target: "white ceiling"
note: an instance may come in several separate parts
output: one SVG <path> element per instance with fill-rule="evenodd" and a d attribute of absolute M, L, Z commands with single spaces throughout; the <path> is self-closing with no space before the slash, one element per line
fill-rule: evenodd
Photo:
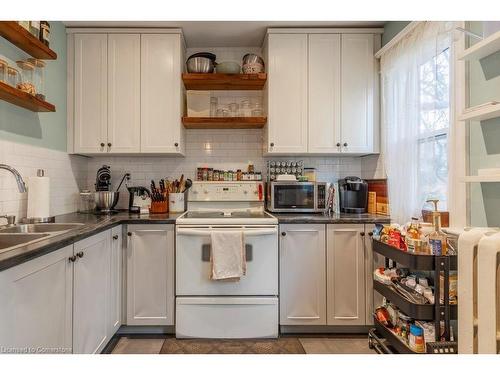
<path fill-rule="evenodd" d="M 151 27 L 174 28 L 182 28 L 187 47 L 236 47 L 240 46 L 251 47 L 261 47 L 266 30 L 268 27 L 306 27 L 310 28 L 331 27 L 383 27 L 384 21 L 286 21 L 139 21 L 67 21 L 63 23 L 68 27 Z"/>

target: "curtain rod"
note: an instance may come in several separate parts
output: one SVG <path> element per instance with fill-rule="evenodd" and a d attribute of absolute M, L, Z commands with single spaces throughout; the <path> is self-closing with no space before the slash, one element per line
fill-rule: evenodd
<path fill-rule="evenodd" d="M 380 59 L 383 54 L 384 54 L 391 49 L 397 44 L 408 34 L 415 29 L 416 26 L 425 21 L 412 21 L 404 28 L 393 38 L 385 45 L 374 54 L 375 58 Z"/>

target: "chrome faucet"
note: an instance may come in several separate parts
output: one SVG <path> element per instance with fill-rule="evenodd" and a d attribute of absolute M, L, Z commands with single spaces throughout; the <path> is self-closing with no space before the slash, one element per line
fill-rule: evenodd
<path fill-rule="evenodd" d="M 14 176 L 16 180 L 18 187 L 19 192 L 22 193 L 28 192 L 25 183 L 22 178 L 19 172 L 14 168 L 8 165 L 4 164 L 0 164 L 0 169 L 4 169 L 11 172 Z"/>

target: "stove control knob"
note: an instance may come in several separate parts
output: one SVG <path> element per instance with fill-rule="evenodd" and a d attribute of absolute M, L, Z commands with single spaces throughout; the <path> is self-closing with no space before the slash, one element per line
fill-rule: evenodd
<path fill-rule="evenodd" d="M 204 190 L 204 194 L 208 194 L 208 190 Z"/>
<path fill-rule="evenodd" d="M 244 194 L 248 194 L 248 191 L 246 190 L 244 190 Z"/>
<path fill-rule="evenodd" d="M 198 194 L 198 191 L 197 190 L 193 190 L 192 193 L 194 194 Z"/>

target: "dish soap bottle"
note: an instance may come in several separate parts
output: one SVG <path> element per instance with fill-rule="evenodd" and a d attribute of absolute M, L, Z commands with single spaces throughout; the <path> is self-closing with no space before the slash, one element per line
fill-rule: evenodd
<path fill-rule="evenodd" d="M 432 214 L 434 230 L 429 235 L 429 245 L 432 255 L 436 255 L 439 256 L 447 254 L 447 236 L 441 229 L 441 217 L 437 207 L 439 200 L 435 199 L 430 199 L 425 202 L 432 202 L 434 205 L 434 210 Z"/>

